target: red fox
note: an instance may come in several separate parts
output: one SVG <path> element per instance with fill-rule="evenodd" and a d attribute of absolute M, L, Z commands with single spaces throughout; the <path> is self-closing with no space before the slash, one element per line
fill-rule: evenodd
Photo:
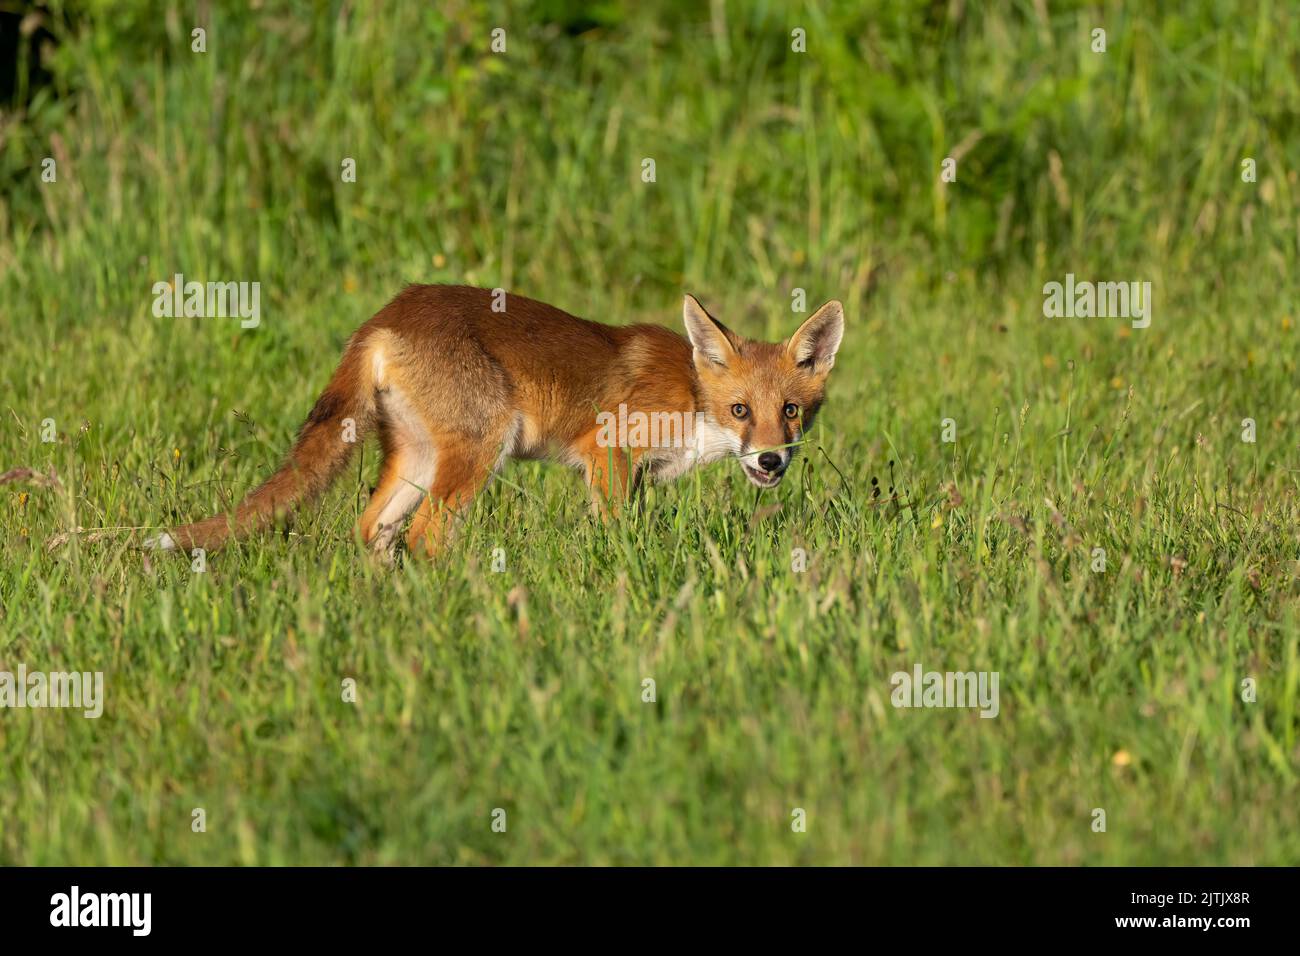
<path fill-rule="evenodd" d="M 615 512 L 643 479 L 672 480 L 697 465 L 734 455 L 754 486 L 775 488 L 819 408 L 843 333 L 843 308 L 837 300 L 824 304 L 783 343 L 747 341 L 710 316 L 694 297 L 686 295 L 683 310 L 687 339 L 660 325 L 609 326 L 578 318 L 544 303 L 498 291 L 459 286 L 411 285 L 351 336 L 337 370 L 310 412 L 284 465 L 231 512 L 168 531 L 143 543 L 146 548 L 212 550 L 234 537 L 268 527 L 296 507 L 324 493 L 368 432 L 377 431 L 383 454 L 380 478 L 357 529 L 364 544 L 381 555 L 392 556 L 402 524 L 414 513 L 405 541 L 410 552 L 432 557 L 444 548 L 451 525 L 508 458 L 550 458 L 580 470 L 600 514 Z"/>

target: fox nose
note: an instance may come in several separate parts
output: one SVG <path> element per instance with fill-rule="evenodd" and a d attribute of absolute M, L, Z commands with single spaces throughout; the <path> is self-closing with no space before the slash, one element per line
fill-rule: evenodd
<path fill-rule="evenodd" d="M 762 452 L 758 457 L 758 463 L 763 470 L 770 473 L 775 471 L 781 466 L 781 457 L 777 452 Z"/>

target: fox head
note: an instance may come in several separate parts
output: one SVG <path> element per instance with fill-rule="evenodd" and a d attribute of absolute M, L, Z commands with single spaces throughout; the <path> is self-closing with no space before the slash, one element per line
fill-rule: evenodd
<path fill-rule="evenodd" d="M 693 296 L 685 296 L 684 321 L 693 352 L 700 408 L 710 428 L 710 441 L 719 443 L 739 460 L 749 481 L 763 489 L 779 485 L 800 439 L 809 428 L 824 398 L 825 386 L 843 335 L 843 306 L 834 299 L 821 307 L 784 342 L 770 343 L 745 340 L 708 314 Z"/>

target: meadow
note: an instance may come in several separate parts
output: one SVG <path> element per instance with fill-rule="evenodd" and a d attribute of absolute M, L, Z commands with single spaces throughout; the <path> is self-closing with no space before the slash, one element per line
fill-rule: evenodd
<path fill-rule="evenodd" d="M 1300 409 L 1296 396 L 1300 19 L 1284 4 L 960 3 L 345 3 L 167 4 L 134 1 L 28 5 L 0 145 L 0 669 L 103 671 L 105 712 L 0 709 L 0 864 L 758 864 L 1293 865 L 1300 861 Z M 410 281 L 499 286 L 599 321 L 680 324 L 685 290 L 743 335 L 778 339 L 827 298 L 843 300 L 848 325 L 822 415 L 782 486 L 759 493 L 725 460 L 663 487 L 608 525 L 591 518 L 579 478 L 559 466 L 511 464 L 475 506 L 445 559 L 385 567 L 368 560 L 353 538 L 377 469 L 373 446 L 321 505 L 286 528 L 192 561 L 138 550 L 147 534 L 227 507 L 277 466 L 354 329 Z M 178 273 L 200 281 L 259 281 L 262 319 L 155 317 L 151 287 Z M 915 669 L 999 673 L 1000 712 L 892 706 L 891 675 Z M 1151 282 L 1150 322 L 1044 315 L 1045 283 L 1080 280 Z"/>

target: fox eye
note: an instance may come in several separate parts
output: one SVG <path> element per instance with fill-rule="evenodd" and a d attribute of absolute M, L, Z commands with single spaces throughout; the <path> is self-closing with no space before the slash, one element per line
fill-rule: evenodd
<path fill-rule="evenodd" d="M 787 403 L 784 407 L 784 414 L 787 419 L 794 419 L 798 417 L 800 413 L 799 407 L 793 403 Z"/>
<path fill-rule="evenodd" d="M 746 405 L 742 403 L 736 403 L 731 406 L 731 411 L 735 418 L 740 419 L 745 419 L 748 415 L 748 409 Z"/>

